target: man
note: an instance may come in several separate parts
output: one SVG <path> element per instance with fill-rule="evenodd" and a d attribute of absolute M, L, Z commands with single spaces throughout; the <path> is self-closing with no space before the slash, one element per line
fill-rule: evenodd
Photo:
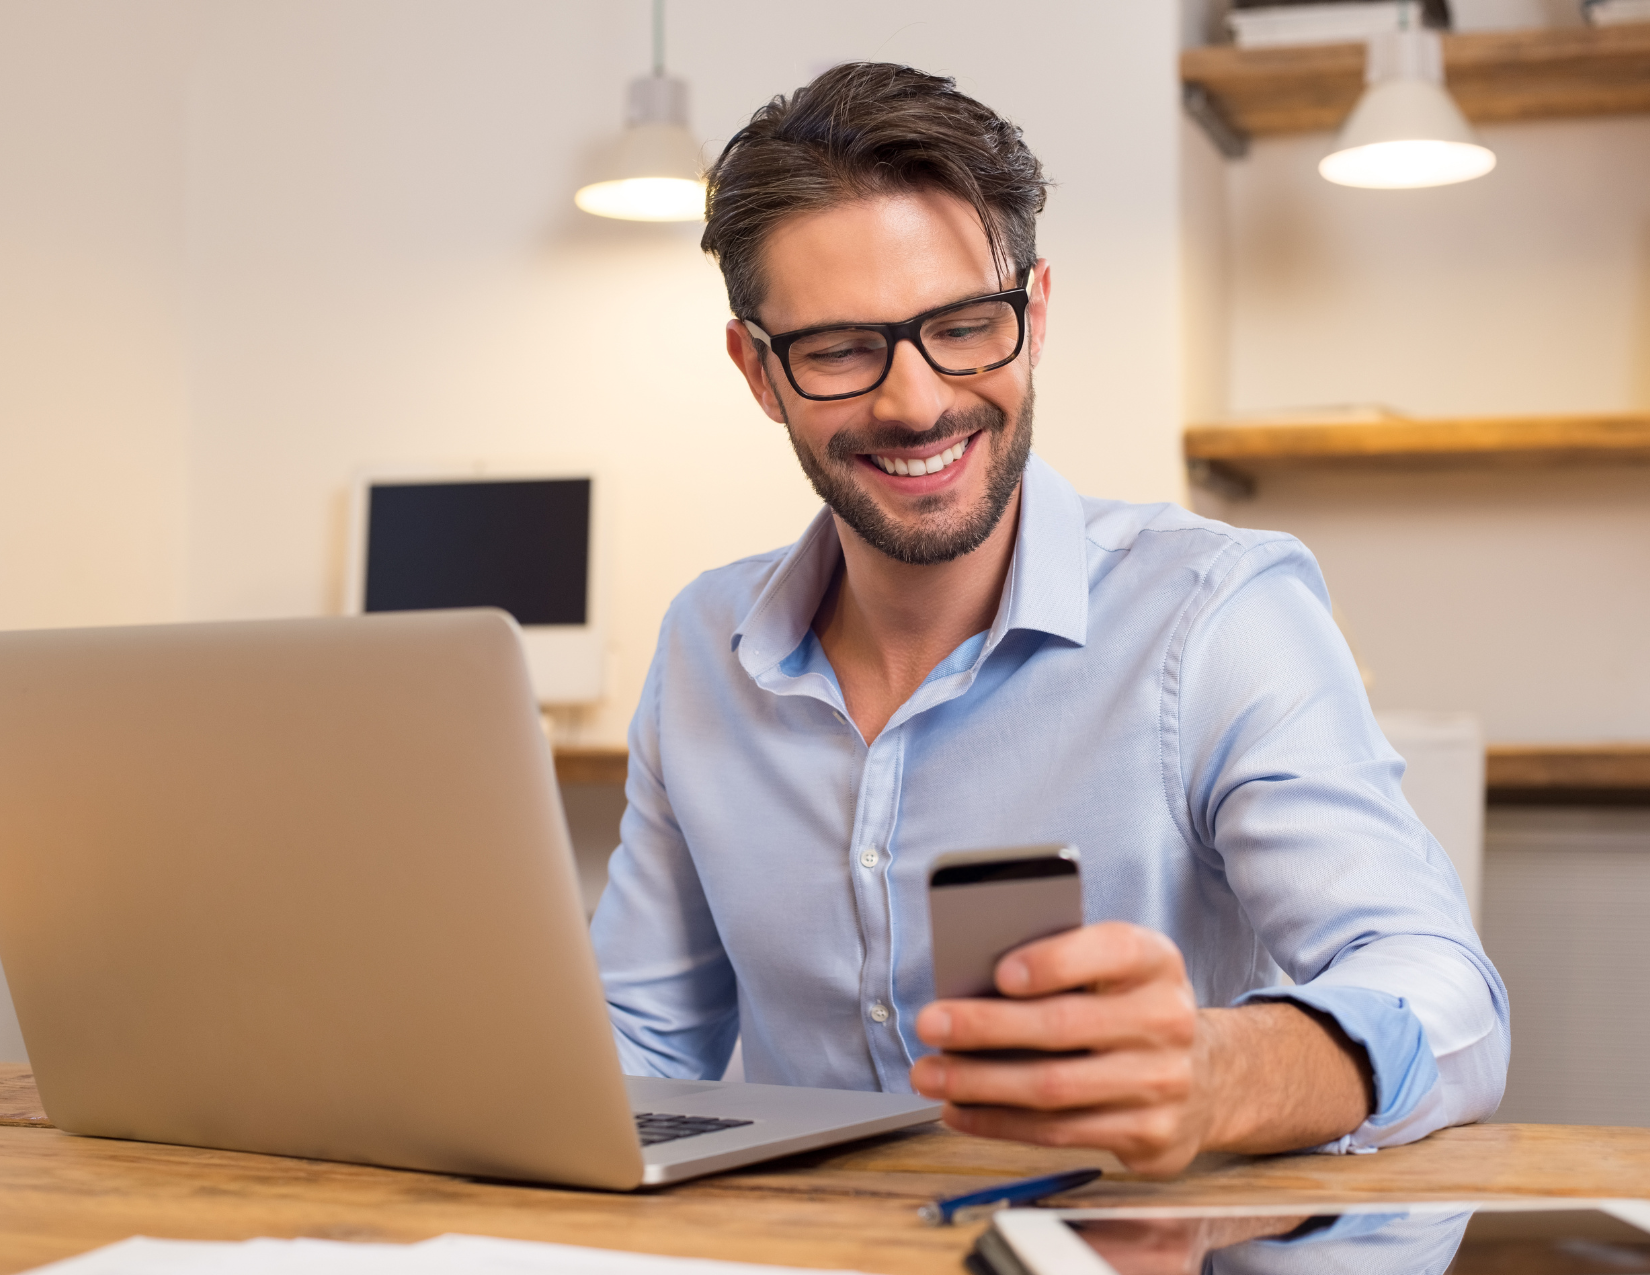
<path fill-rule="evenodd" d="M 762 108 L 711 169 L 706 244 L 729 285 L 728 352 L 827 505 L 795 545 L 706 573 L 672 603 L 630 735 L 629 808 L 593 929 L 623 1061 L 635 1073 L 718 1077 L 739 1035 L 751 1081 L 915 1091 L 946 1100 L 946 1122 L 973 1134 L 1109 1148 L 1142 1172 L 1174 1173 L 1200 1150 L 1370 1149 L 1492 1113 L 1504 1084 L 1508 1039 L 1506 992 L 1478 942 L 1453 868 L 1400 796 L 1401 761 L 1378 734 L 1312 557 L 1287 535 L 1236 530 L 1175 508 L 1084 499 L 1031 453 L 1033 372 L 1042 352 L 1053 280 L 1033 241 L 1046 183 L 1017 129 L 943 80 L 902 67 L 854 63 Z M 948 850 L 1041 842 L 1081 847 L 1087 926 L 1005 956 L 996 973 L 1004 999 L 933 1003 L 925 888 L 927 864 Z M 969 1057 L 970 1050 L 1012 1048 L 1058 1051 L 1036 1062 Z"/>

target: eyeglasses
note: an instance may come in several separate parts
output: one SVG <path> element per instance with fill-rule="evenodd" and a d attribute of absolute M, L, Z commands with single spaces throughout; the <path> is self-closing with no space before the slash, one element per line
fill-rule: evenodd
<path fill-rule="evenodd" d="M 1024 284 L 1014 289 L 980 296 L 928 311 L 900 323 L 835 325 L 800 329 L 771 336 L 751 320 L 743 320 L 749 334 L 776 354 L 793 389 L 804 398 L 825 401 L 859 396 L 877 389 L 891 372 L 897 342 L 908 339 L 936 372 L 949 376 L 966 376 L 990 371 L 1014 361 L 1023 346 L 1030 274 L 1027 270 Z"/>

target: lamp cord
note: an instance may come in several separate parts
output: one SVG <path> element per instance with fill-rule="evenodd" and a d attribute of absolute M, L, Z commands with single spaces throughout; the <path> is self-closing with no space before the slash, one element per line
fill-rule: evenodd
<path fill-rule="evenodd" d="M 653 21 L 652 25 L 653 59 L 652 74 L 657 77 L 664 77 L 665 71 L 664 4 L 664 0 L 653 0 Z"/>

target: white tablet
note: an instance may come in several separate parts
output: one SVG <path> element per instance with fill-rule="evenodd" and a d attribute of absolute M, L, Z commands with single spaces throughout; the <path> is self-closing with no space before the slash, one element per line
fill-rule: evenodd
<path fill-rule="evenodd" d="M 1384 1275 L 1625 1275 L 1650 1272 L 1650 1201 L 1530 1199 L 1512 1201 L 1250 1206 L 1187 1208 L 1025 1209 L 999 1212 L 968 1262 L 977 1275 L 1286 1275 L 1342 1271 Z"/>

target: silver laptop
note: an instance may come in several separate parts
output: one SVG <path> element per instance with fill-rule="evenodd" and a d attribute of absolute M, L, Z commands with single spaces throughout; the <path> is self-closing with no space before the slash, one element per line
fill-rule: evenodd
<path fill-rule="evenodd" d="M 0 953 L 47 1114 L 70 1132 L 623 1190 L 669 1182 L 934 1119 L 939 1107 L 917 1096 L 623 1077 L 587 932 L 563 812 L 514 623 L 500 611 L 447 611 L 335 619 L 0 633 Z"/>

